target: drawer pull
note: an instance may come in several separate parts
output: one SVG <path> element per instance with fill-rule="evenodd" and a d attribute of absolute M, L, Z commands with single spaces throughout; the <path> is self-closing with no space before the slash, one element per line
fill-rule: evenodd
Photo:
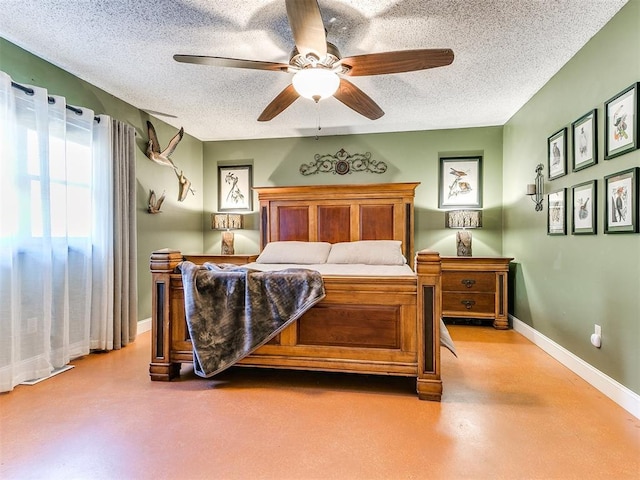
<path fill-rule="evenodd" d="M 465 279 L 461 280 L 462 285 L 463 284 L 468 288 L 472 288 L 472 287 L 476 282 L 475 280 L 471 279 Z"/>
<path fill-rule="evenodd" d="M 471 300 L 461 300 L 461 302 L 460 303 L 464 305 L 467 310 L 469 310 L 475 305 L 475 301 Z"/>

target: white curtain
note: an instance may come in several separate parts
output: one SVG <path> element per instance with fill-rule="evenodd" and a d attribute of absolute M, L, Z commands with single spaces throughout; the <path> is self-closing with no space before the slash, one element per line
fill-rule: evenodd
<path fill-rule="evenodd" d="M 63 97 L 52 96 L 43 88 L 24 85 L 19 89 L 4 72 L 0 72 L 0 390 L 7 391 L 23 381 L 47 376 L 76 357 L 89 353 L 90 349 L 113 349 L 114 313 L 114 210 L 113 153 L 111 119 L 105 116 L 95 119 L 93 110 L 68 106 Z"/>

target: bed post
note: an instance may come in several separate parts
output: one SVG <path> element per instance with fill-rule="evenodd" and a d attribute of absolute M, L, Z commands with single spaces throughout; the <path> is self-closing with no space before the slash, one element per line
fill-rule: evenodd
<path fill-rule="evenodd" d="M 150 259 L 150 268 L 152 276 L 152 351 L 149 369 L 151 380 L 156 381 L 168 381 L 179 375 L 180 363 L 171 362 L 170 300 L 170 288 L 171 276 L 178 264 L 182 261 L 183 257 L 179 250 L 162 249 L 152 252 Z"/>
<path fill-rule="evenodd" d="M 441 401 L 442 393 L 442 382 L 440 376 L 440 320 L 442 315 L 441 296 L 441 260 L 438 252 L 423 250 L 416 254 L 416 272 L 418 276 L 417 329 L 418 366 L 417 385 L 417 393 L 421 400 Z"/>

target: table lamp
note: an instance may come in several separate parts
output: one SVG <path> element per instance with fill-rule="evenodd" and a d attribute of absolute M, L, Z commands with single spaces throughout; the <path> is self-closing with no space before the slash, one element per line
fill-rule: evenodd
<path fill-rule="evenodd" d="M 445 228 L 460 229 L 456 234 L 457 256 L 472 256 L 472 237 L 471 233 L 468 229 L 478 228 L 482 227 L 482 210 L 453 210 L 445 212 Z"/>
<path fill-rule="evenodd" d="M 234 234 L 231 230 L 242 229 L 242 214 L 233 214 L 225 213 L 223 214 L 212 214 L 212 229 L 219 230 L 223 230 L 221 237 L 221 253 L 224 255 L 234 255 Z"/>

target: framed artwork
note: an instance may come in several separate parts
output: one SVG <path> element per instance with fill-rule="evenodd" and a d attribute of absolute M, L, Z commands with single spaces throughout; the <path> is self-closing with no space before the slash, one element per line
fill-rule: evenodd
<path fill-rule="evenodd" d="M 638 233 L 638 166 L 630 169 L 604 177 L 605 189 L 605 225 L 604 229 L 605 233 Z"/>
<path fill-rule="evenodd" d="M 596 179 L 576 185 L 572 187 L 572 234 L 578 235 L 585 234 L 596 234 L 596 218 L 597 212 L 596 191 Z"/>
<path fill-rule="evenodd" d="M 547 230 L 547 235 L 566 235 L 566 187 L 548 194 L 548 207 Z"/>
<path fill-rule="evenodd" d="M 548 169 L 549 175 L 548 179 L 552 180 L 560 177 L 566 175 L 567 171 L 567 162 L 566 158 L 567 148 L 567 128 L 563 128 L 549 137 L 548 138 Z"/>
<path fill-rule="evenodd" d="M 593 165 L 597 164 L 597 110 L 594 109 L 581 117 L 581 118 L 572 123 L 572 132 L 573 172 L 578 171 Z"/>
<path fill-rule="evenodd" d="M 218 211 L 251 211 L 253 194 L 252 189 L 252 165 L 245 165 L 241 166 L 218 166 Z"/>
<path fill-rule="evenodd" d="M 478 208 L 482 207 L 482 156 L 470 156 L 468 157 L 440 158 L 439 183 L 439 208 Z"/>
<path fill-rule="evenodd" d="M 638 87 L 640 83 L 635 83 L 606 102 L 605 103 L 605 159 L 610 159 L 629 152 L 638 148 L 638 123 L 637 118 L 639 101 L 638 98 Z"/>

